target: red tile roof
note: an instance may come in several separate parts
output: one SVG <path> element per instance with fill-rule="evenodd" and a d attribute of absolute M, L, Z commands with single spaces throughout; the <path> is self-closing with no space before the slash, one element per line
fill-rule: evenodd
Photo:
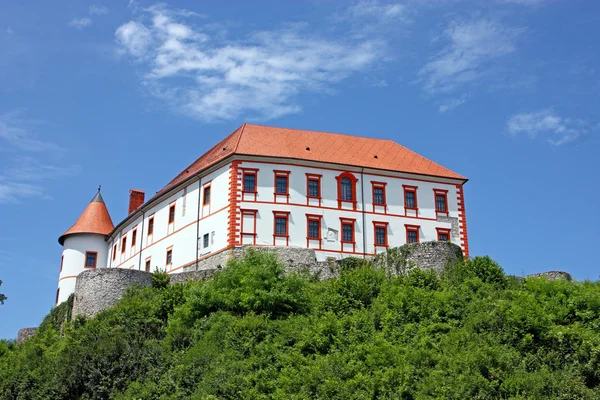
<path fill-rule="evenodd" d="M 272 127 L 250 124 L 244 124 L 188 167 L 159 192 L 158 195 L 182 182 L 187 178 L 233 154 L 307 160 L 378 169 L 465 180 L 466 178 L 390 140 L 360 137 L 340 134 Z"/>
<path fill-rule="evenodd" d="M 66 237 L 75 234 L 89 233 L 94 234 L 108 235 L 114 228 L 114 226 L 106 206 L 99 191 L 85 209 L 73 226 L 57 239 L 62 246 Z"/>

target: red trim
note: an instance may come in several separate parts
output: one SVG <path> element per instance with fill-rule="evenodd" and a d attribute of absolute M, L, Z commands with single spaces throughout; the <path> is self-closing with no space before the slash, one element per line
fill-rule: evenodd
<path fill-rule="evenodd" d="M 374 229 L 373 233 L 374 235 L 374 242 L 373 242 L 375 247 L 383 247 L 388 248 L 388 222 L 378 221 L 373 221 Z M 377 228 L 381 228 L 384 229 L 384 244 L 377 244 Z"/>
<path fill-rule="evenodd" d="M 173 202 L 173 203 L 169 205 L 168 224 L 170 225 L 174 223 L 176 214 L 176 202 Z"/>
<path fill-rule="evenodd" d="M 273 211 L 274 218 L 273 221 L 273 245 L 276 245 L 276 238 L 281 237 L 285 237 L 286 239 L 286 246 L 289 246 L 289 216 L 290 212 L 288 211 Z M 276 232 L 276 224 L 277 218 L 285 218 L 286 222 L 286 232 L 284 235 L 278 234 Z"/>
<path fill-rule="evenodd" d="M 318 242 L 318 249 L 320 250 L 322 247 L 322 226 L 321 221 L 323 217 L 322 215 L 312 214 L 306 214 L 307 223 L 306 224 L 306 238 L 307 248 L 311 248 L 310 245 L 311 242 Z M 318 238 L 313 238 L 309 236 L 309 225 L 310 221 L 316 221 L 318 224 Z"/>
<path fill-rule="evenodd" d="M 467 259 L 469 258 L 469 247 L 467 230 L 466 215 L 464 196 L 464 185 L 456 185 L 457 189 L 457 200 L 459 216 L 459 235 L 464 254 Z"/>
<path fill-rule="evenodd" d="M 210 183 L 206 185 L 203 185 L 203 206 L 210 205 L 212 193 L 211 191 L 211 187 Z M 206 195 L 207 189 L 209 192 L 209 198 L 208 202 L 206 199 L 207 197 Z"/>
<path fill-rule="evenodd" d="M 248 193 L 253 195 L 255 201 L 257 200 L 258 188 L 258 173 L 259 169 L 255 168 L 245 168 L 239 167 L 238 169 L 242 172 L 241 189 L 242 195 L 242 199 L 244 199 L 244 194 Z M 254 175 L 255 179 L 254 180 L 254 190 L 252 191 L 245 190 L 244 184 L 246 175 Z M 239 161 L 238 163 L 237 165 L 239 165 Z"/>
<path fill-rule="evenodd" d="M 84 264 L 84 268 L 91 269 L 95 269 L 97 265 L 98 254 L 97 252 L 87 251 L 86 251 L 85 255 Z M 94 254 L 94 265 L 92 266 L 87 266 L 87 262 L 88 254 Z"/>
<path fill-rule="evenodd" d="M 307 205 L 310 205 L 310 199 L 314 199 L 318 200 L 319 204 L 317 205 L 321 206 L 322 199 L 321 194 L 322 194 L 321 183 L 322 175 L 318 174 L 306 173 L 307 180 L 306 187 L 306 191 Z M 318 192 L 318 196 L 310 196 L 309 193 L 309 182 L 312 181 L 317 181 Z"/>
<path fill-rule="evenodd" d="M 233 161 L 230 168 L 229 187 L 229 199 L 228 222 L 228 247 L 232 247 L 239 244 L 239 237 L 240 215 L 238 212 L 240 201 L 239 197 L 240 191 L 243 198 L 242 184 L 239 180 L 239 167 L 240 161 Z M 255 185 L 256 183 L 256 177 L 255 179 Z M 242 175 L 243 177 L 243 170 Z"/>
<path fill-rule="evenodd" d="M 448 241 L 451 241 L 451 229 L 445 228 L 436 227 L 437 235 L 437 240 L 440 241 L 444 241 L 439 237 L 444 234 L 447 235 Z"/>
<path fill-rule="evenodd" d="M 252 236 L 253 238 L 253 245 L 256 245 L 256 240 L 257 234 L 256 230 L 257 222 L 257 216 L 258 210 L 246 209 L 242 209 L 240 210 L 241 214 L 241 243 L 243 243 L 243 237 L 246 236 Z M 246 232 L 244 228 L 244 216 L 246 215 L 252 215 L 254 220 L 253 225 L 253 232 Z"/>
<path fill-rule="evenodd" d="M 290 181 L 289 176 L 291 171 L 275 170 L 273 170 L 274 174 L 274 183 L 273 190 L 274 198 L 274 202 L 277 202 L 278 197 L 282 197 L 285 196 L 285 203 L 289 203 L 290 194 L 289 193 L 289 189 Z M 286 189 L 285 193 L 277 193 L 277 178 L 280 177 L 285 177 L 286 179 Z"/>
<path fill-rule="evenodd" d="M 356 210 L 357 203 L 356 190 L 356 184 L 358 180 L 352 173 L 346 171 L 337 176 L 336 178 L 338 185 L 338 208 L 343 209 L 343 203 L 349 203 L 352 205 L 352 209 Z M 352 200 L 342 200 L 342 180 L 346 178 L 350 179 L 351 184 L 351 188 Z"/>
<path fill-rule="evenodd" d="M 443 215 L 448 216 L 449 214 L 448 199 L 448 190 L 433 188 L 434 194 L 434 206 L 436 213 L 436 215 Z M 437 200 L 436 196 L 444 196 L 445 207 L 446 211 L 444 211 L 438 210 Z"/>
<path fill-rule="evenodd" d="M 387 213 L 387 204 L 386 187 L 387 183 L 385 182 L 381 182 L 371 181 L 372 187 L 372 206 L 374 214 L 376 211 L 376 207 L 382 207 L 383 209 L 383 214 Z M 375 204 L 375 191 L 376 187 L 378 189 L 382 189 L 382 197 L 383 203 L 379 204 Z"/>
<path fill-rule="evenodd" d="M 403 187 L 403 193 L 405 216 L 407 216 L 407 210 L 411 210 L 416 211 L 418 216 L 418 202 L 417 191 L 418 187 L 416 186 L 406 185 L 402 185 Z M 414 193 L 414 207 L 407 207 L 406 204 L 406 196 L 407 192 L 411 192 Z"/>
<path fill-rule="evenodd" d="M 419 243 L 420 241 L 420 226 L 416 225 L 413 225 L 405 224 L 406 234 L 406 243 L 409 243 L 409 235 L 408 237 L 409 232 L 416 232 L 416 243 Z"/>
<path fill-rule="evenodd" d="M 356 219 L 350 218 L 340 217 L 340 225 L 341 223 L 340 231 L 340 235 L 341 251 L 344 251 L 344 244 L 352 244 L 353 248 L 352 252 L 356 252 L 355 228 Z M 344 238 L 344 225 L 350 225 L 352 229 L 351 231 L 352 233 L 352 237 L 351 241 L 345 241 Z"/>
<path fill-rule="evenodd" d="M 173 262 L 173 246 L 171 246 L 166 248 L 165 259 L 165 269 L 166 271 L 168 266 L 172 266 Z M 169 258 L 169 252 L 171 257 L 171 261 L 170 263 L 168 262 Z"/>

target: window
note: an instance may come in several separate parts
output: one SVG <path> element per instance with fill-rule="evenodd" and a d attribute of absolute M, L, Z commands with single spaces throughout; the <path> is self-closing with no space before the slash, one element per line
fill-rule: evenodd
<path fill-rule="evenodd" d="M 321 181 L 322 175 L 316 174 L 311 174 L 307 173 L 307 184 L 306 193 L 307 205 L 316 205 L 321 206 Z"/>
<path fill-rule="evenodd" d="M 211 198 L 211 186 L 208 186 L 204 188 L 204 194 L 203 205 L 207 205 L 210 204 Z"/>
<path fill-rule="evenodd" d="M 256 172 L 254 171 L 244 171 L 243 174 L 243 192 L 248 192 L 255 193 L 256 191 Z"/>
<path fill-rule="evenodd" d="M 58 288 L 56 294 L 56 302 L 54 303 L 58 304 L 58 302 L 60 294 L 60 288 Z"/>
<path fill-rule="evenodd" d="M 122 242 L 121 253 L 124 254 L 126 250 L 127 237 L 126 236 L 122 238 Z"/>
<path fill-rule="evenodd" d="M 62 272 L 63 265 L 64 261 L 64 256 L 61 256 L 60 272 Z"/>
<path fill-rule="evenodd" d="M 317 179 L 309 179 L 308 182 L 308 197 L 320 198 L 320 189 L 319 180 Z"/>
<path fill-rule="evenodd" d="M 97 256 L 97 252 L 86 252 L 85 258 L 86 256 L 85 263 L 85 268 L 96 268 Z"/>
<path fill-rule="evenodd" d="M 112 257 L 114 262 L 116 258 L 117 248 L 117 244 L 114 244 L 113 249 L 113 254 Z"/>
<path fill-rule="evenodd" d="M 418 187 L 414 186 L 403 185 L 404 191 L 404 204 L 406 209 L 411 209 L 415 210 L 418 209 L 417 196 L 417 188 Z"/>
<path fill-rule="evenodd" d="M 278 236 L 287 236 L 288 234 L 288 216 L 276 216 L 275 219 L 275 235 Z"/>
<path fill-rule="evenodd" d="M 274 182 L 275 190 L 275 194 L 280 195 L 289 195 L 289 177 L 290 171 L 274 171 L 275 175 L 275 184 Z"/>
<path fill-rule="evenodd" d="M 442 228 L 436 228 L 437 232 L 437 240 L 439 241 L 446 242 L 450 241 L 450 229 Z"/>
<path fill-rule="evenodd" d="M 175 204 L 171 204 L 169 208 L 169 212 L 168 223 L 171 224 L 174 222 L 175 218 Z"/>
<path fill-rule="evenodd" d="M 336 178 L 338 181 L 338 206 L 341 208 L 344 202 L 348 202 L 352 203 L 353 208 L 356 208 L 356 183 L 358 179 L 348 172 L 344 172 Z"/>
<path fill-rule="evenodd" d="M 166 259 L 166 265 L 168 266 L 172 265 L 172 248 L 168 249 L 167 248 Z"/>
<path fill-rule="evenodd" d="M 137 229 L 134 229 L 132 232 L 132 241 L 131 246 L 134 247 L 136 246 L 137 238 Z"/>
<path fill-rule="evenodd" d="M 206 248 L 209 246 L 209 235 L 208 233 L 203 235 L 203 247 Z"/>
<path fill-rule="evenodd" d="M 321 215 L 307 215 L 307 239 L 320 240 L 321 238 Z"/>
<path fill-rule="evenodd" d="M 386 183 L 382 182 L 372 182 L 373 198 L 373 205 L 385 206 L 386 204 L 386 192 L 385 194 Z"/>
<path fill-rule="evenodd" d="M 407 239 L 406 240 L 407 243 L 418 243 L 419 241 L 419 231 L 420 227 L 415 225 L 405 225 L 406 231 L 406 235 Z"/>
<path fill-rule="evenodd" d="M 378 246 L 383 246 L 387 247 L 388 245 L 388 240 L 387 236 L 388 230 L 388 223 L 386 222 L 377 222 L 373 221 L 374 227 L 374 235 L 375 245 Z"/>
<path fill-rule="evenodd" d="M 153 235 L 154 221 L 154 217 L 150 217 L 148 221 L 148 236 L 149 236 Z"/>
<path fill-rule="evenodd" d="M 146 259 L 145 264 L 145 270 L 146 272 L 150 272 L 151 270 L 151 258 L 147 258 L 149 259 Z"/>
<path fill-rule="evenodd" d="M 342 243 L 353 243 L 355 242 L 354 233 L 354 220 L 347 219 L 343 219 L 341 220 L 342 230 L 342 237 L 341 239 Z"/>
<path fill-rule="evenodd" d="M 435 189 L 434 188 L 435 206 L 436 213 L 443 213 L 447 214 L 448 213 L 447 190 Z"/>

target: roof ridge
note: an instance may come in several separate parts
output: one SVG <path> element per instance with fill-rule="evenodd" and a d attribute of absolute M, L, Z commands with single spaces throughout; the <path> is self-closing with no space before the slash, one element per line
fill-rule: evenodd
<path fill-rule="evenodd" d="M 335 132 L 321 131 L 305 129 L 292 128 L 272 126 L 268 125 L 258 124 L 254 124 L 250 123 L 248 124 L 244 123 L 244 125 L 248 125 L 252 126 L 268 128 L 273 129 L 281 129 L 295 131 L 304 132 L 321 133 L 357 138 L 380 141 L 394 141 L 391 139 L 386 139 L 376 138 L 364 136 L 355 135 L 344 133 Z"/>
<path fill-rule="evenodd" d="M 239 134 L 237 142 L 234 149 L 234 153 L 237 152 L 238 147 L 244 132 L 245 128 L 247 124 L 248 123 L 244 122 L 241 127 L 236 130 L 236 131 L 241 129 L 240 134 Z"/>

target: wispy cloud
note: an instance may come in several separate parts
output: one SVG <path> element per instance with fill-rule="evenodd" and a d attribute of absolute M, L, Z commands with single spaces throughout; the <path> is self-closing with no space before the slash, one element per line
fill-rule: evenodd
<path fill-rule="evenodd" d="M 371 0 L 369 1 L 363 1 L 357 2 L 350 6 L 347 11 L 347 15 L 349 16 L 361 18 L 366 17 L 382 20 L 397 20 L 404 17 L 406 14 L 406 6 L 399 3 L 389 3 L 387 4 Z"/>
<path fill-rule="evenodd" d="M 89 8 L 89 14 L 92 15 L 105 15 L 109 13 L 109 9 L 105 6 L 99 5 L 91 5 Z"/>
<path fill-rule="evenodd" d="M 42 122 L 23 118 L 24 110 L 14 110 L 0 115 L 0 143 L 3 155 L 0 159 L 0 204 L 17 203 L 29 198 L 40 197 L 47 197 L 46 186 L 49 181 L 76 173 L 78 170 L 78 166 L 58 166 L 48 160 L 54 158 L 61 158 L 64 153 L 65 149 L 55 144 L 39 139 L 35 132 Z"/>
<path fill-rule="evenodd" d="M 329 39 L 312 33 L 303 25 L 294 25 L 283 28 L 251 33 L 242 40 L 225 40 L 218 35 L 212 36 L 209 25 L 202 25 L 196 15 L 182 10 L 173 10 L 163 6 L 154 6 L 144 10 L 138 19 L 130 21 L 120 26 L 114 34 L 122 52 L 131 57 L 141 69 L 143 84 L 151 94 L 166 101 L 175 109 L 206 121 L 234 119 L 243 114 L 252 114 L 267 119 L 298 112 L 302 109 L 295 98 L 301 93 L 330 92 L 336 83 L 345 79 L 353 74 L 365 71 L 376 61 L 381 52 L 382 43 L 376 40 Z"/>
<path fill-rule="evenodd" d="M 550 143 L 557 146 L 562 145 L 575 140 L 581 136 L 597 129 L 598 127 L 593 125 L 591 121 L 583 119 L 563 118 L 557 115 L 552 108 L 532 112 L 516 114 L 510 117 L 507 122 L 507 131 L 512 137 L 523 134 L 531 138 L 535 138 L 539 136 L 545 136 L 546 140 Z"/>
<path fill-rule="evenodd" d="M 467 101 L 467 95 L 456 98 L 453 98 L 445 101 L 440 104 L 438 108 L 438 110 L 442 113 L 448 112 L 453 110 Z"/>
<path fill-rule="evenodd" d="M 496 61 L 502 57 L 508 56 L 516 50 L 515 40 L 522 32 L 522 28 L 507 27 L 496 21 L 485 18 L 468 21 L 462 20 L 453 21 L 438 39 L 445 42 L 443 49 L 436 54 L 418 73 L 419 80 L 427 93 L 438 93 L 451 92 L 479 82 L 484 77 L 490 74 Z"/>
<path fill-rule="evenodd" d="M 77 29 L 83 29 L 91 25 L 92 24 L 92 20 L 88 17 L 76 17 L 69 21 L 68 25 Z"/>
<path fill-rule="evenodd" d="M 522 5 L 527 6 L 534 6 L 552 2 L 553 0 L 497 0 L 499 3 L 514 4 Z"/>

